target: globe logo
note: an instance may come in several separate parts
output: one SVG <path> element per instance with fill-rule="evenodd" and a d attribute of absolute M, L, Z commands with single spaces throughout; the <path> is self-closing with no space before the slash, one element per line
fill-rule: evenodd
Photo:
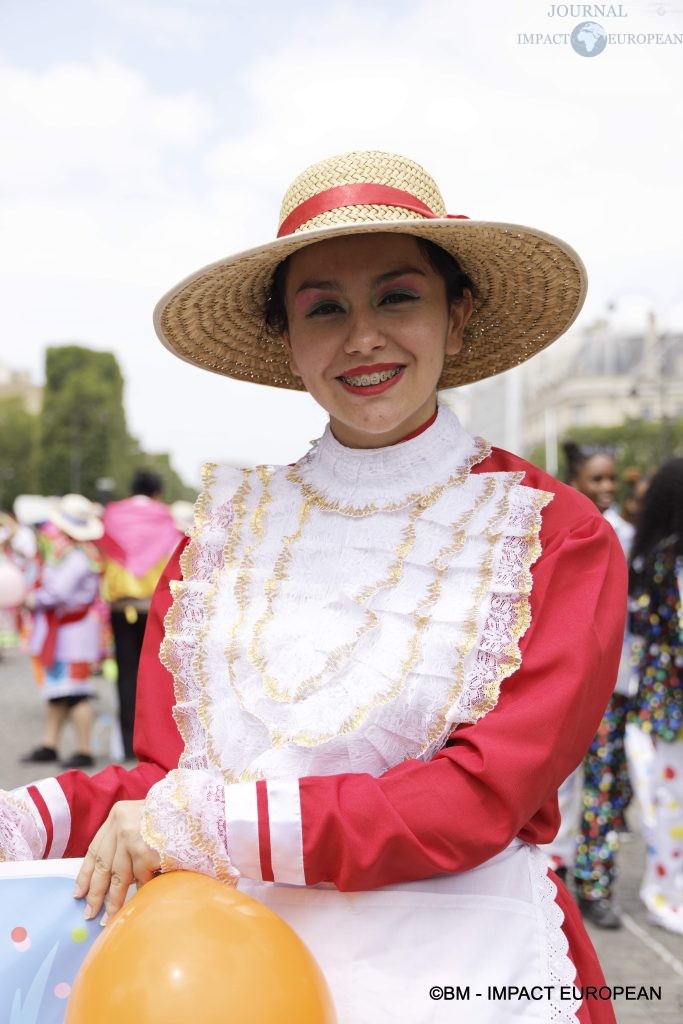
<path fill-rule="evenodd" d="M 603 52 L 607 44 L 607 34 L 601 25 L 594 22 L 584 22 L 577 25 L 572 32 L 570 38 L 571 46 L 578 55 L 585 57 L 595 57 Z"/>

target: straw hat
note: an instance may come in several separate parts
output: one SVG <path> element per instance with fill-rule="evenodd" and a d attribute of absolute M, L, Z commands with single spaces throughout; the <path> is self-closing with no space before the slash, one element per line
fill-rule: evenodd
<path fill-rule="evenodd" d="M 104 526 L 97 514 L 94 505 L 84 496 L 77 494 L 67 494 L 58 500 L 49 513 L 49 521 L 63 532 L 76 541 L 89 541 L 96 540 L 102 537 L 104 532 Z"/>
<path fill-rule="evenodd" d="M 465 331 L 465 343 L 458 355 L 447 357 L 438 387 L 452 387 L 485 378 L 521 363 L 554 341 L 571 325 L 583 304 L 587 282 L 584 265 L 570 245 L 548 234 L 519 225 L 470 220 L 463 215 L 448 215 L 437 185 L 421 166 L 402 156 L 376 151 L 345 153 L 309 167 L 290 186 L 282 203 L 277 240 L 209 265 L 181 282 L 160 300 L 154 314 L 155 328 L 164 345 L 180 358 L 199 367 L 234 378 L 302 391 L 302 382 L 290 373 L 287 353 L 280 338 L 266 326 L 265 315 L 274 271 L 280 262 L 299 249 L 325 239 L 374 232 L 411 234 L 434 242 L 453 255 L 479 289 L 474 313 Z"/>

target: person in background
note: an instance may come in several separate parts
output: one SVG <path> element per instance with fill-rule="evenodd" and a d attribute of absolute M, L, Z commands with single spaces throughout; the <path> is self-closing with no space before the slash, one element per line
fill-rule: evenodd
<path fill-rule="evenodd" d="M 91 740 L 93 713 L 89 698 L 93 695 L 92 665 L 99 657 L 99 628 L 96 616 L 91 613 L 99 591 L 101 560 L 95 542 L 102 536 L 103 526 L 90 501 L 79 494 L 67 494 L 50 511 L 49 521 L 43 535 L 44 559 L 37 585 L 25 598 L 24 605 L 35 613 L 29 645 L 37 677 L 42 686 L 47 708 L 42 744 L 20 759 L 26 763 L 50 763 L 58 760 L 58 742 L 63 727 L 70 716 L 76 735 L 76 752 L 61 765 L 65 769 L 93 767 Z"/>
<path fill-rule="evenodd" d="M 616 503 L 618 484 L 617 470 L 613 449 L 608 446 L 597 446 L 579 445 L 569 441 L 563 445 L 567 462 L 567 476 L 570 483 L 592 500 L 598 509 L 616 532 L 625 555 L 628 556 L 635 531 L 635 527 L 630 519 L 625 518 Z"/>
<path fill-rule="evenodd" d="M 634 639 L 633 652 L 639 683 L 629 718 L 654 741 L 653 786 L 653 823 L 646 829 L 647 857 L 641 895 L 654 924 L 683 935 L 683 522 L 683 458 L 675 458 L 664 464 L 654 476 L 646 493 L 634 541 L 630 566 L 630 626 Z"/>
<path fill-rule="evenodd" d="M 640 815 L 640 826 L 646 836 L 654 826 L 654 793 L 653 778 L 655 754 L 651 733 L 639 727 L 629 713 L 625 731 L 625 746 L 629 776 L 634 797 L 638 804 Z M 622 470 L 621 479 L 624 490 L 619 508 L 620 518 L 633 527 L 633 535 L 625 553 L 628 561 L 631 555 L 631 549 L 643 502 L 652 474 L 632 465 Z M 616 690 L 634 698 L 638 689 L 638 674 L 634 661 L 632 648 L 633 638 L 630 631 L 628 618 Z M 626 837 L 628 828 L 620 834 L 622 839 Z"/>
<path fill-rule="evenodd" d="M 21 621 L 22 603 L 26 588 L 24 570 L 24 560 L 14 547 L 18 529 L 18 525 L 14 517 L 4 511 L 0 511 L 0 658 L 3 651 L 18 647 L 21 641 Z"/>
<path fill-rule="evenodd" d="M 625 751 L 625 731 L 629 697 L 615 688 L 596 734 L 583 760 L 579 824 L 574 867 L 574 878 L 579 906 L 584 917 L 600 928 L 614 929 L 621 927 L 621 918 L 613 899 L 620 828 L 624 826 L 624 811 L 632 796 Z M 607 447 L 579 445 L 569 441 L 563 445 L 567 461 L 567 482 L 590 499 L 614 528 L 625 554 L 633 535 L 633 527 L 626 523 L 613 508 L 617 490 L 617 470 L 613 451 Z"/>
<path fill-rule="evenodd" d="M 104 513 L 104 535 L 101 546 L 105 559 L 102 596 L 110 604 L 116 663 L 120 729 L 125 760 L 133 759 L 133 735 L 138 667 L 151 599 L 168 559 L 182 536 L 174 524 L 170 509 L 159 500 L 162 492 L 162 481 L 158 474 L 142 469 L 136 472 L 131 483 L 129 498 L 108 504 Z"/>
<path fill-rule="evenodd" d="M 622 481 L 626 489 L 619 508 L 620 517 L 635 528 L 639 520 L 644 497 L 651 480 L 651 474 L 642 471 L 636 467 L 630 467 L 622 472 Z"/>
<path fill-rule="evenodd" d="M 590 499 L 616 532 L 625 555 L 632 539 L 634 528 L 626 521 L 621 518 L 614 505 L 617 489 L 616 467 L 611 449 L 579 445 L 568 440 L 563 446 L 567 465 L 566 481 Z M 575 862 L 579 822 L 590 832 L 588 821 L 593 819 L 594 805 L 599 800 L 589 778 L 589 790 L 585 793 L 586 805 L 582 807 L 583 765 L 580 765 L 562 784 L 558 791 L 558 802 L 560 813 L 560 826 L 557 834 L 551 843 L 543 847 L 552 867 L 564 881 Z M 584 907 L 588 913 L 594 915 L 605 908 L 591 905 Z"/>

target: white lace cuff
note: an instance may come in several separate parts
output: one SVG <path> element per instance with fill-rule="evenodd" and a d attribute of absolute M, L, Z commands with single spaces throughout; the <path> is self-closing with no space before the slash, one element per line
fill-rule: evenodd
<path fill-rule="evenodd" d="M 7 791 L 0 790 L 0 862 L 36 860 L 41 859 L 43 852 L 43 843 L 29 806 L 22 799 Z"/>
<path fill-rule="evenodd" d="M 233 867 L 227 852 L 227 829 L 225 809 L 225 791 L 222 777 L 212 771 L 195 769 L 175 769 L 150 790 L 145 801 L 142 829 L 142 835 L 146 843 L 159 853 L 162 871 L 189 870 L 205 874 L 232 885 L 237 883 L 239 872 Z"/>

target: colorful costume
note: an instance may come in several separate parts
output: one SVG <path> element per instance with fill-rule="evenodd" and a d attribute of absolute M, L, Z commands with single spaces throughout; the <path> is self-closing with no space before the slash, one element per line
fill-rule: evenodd
<path fill-rule="evenodd" d="M 175 527 L 170 509 L 164 503 L 137 493 L 129 498 L 108 504 L 103 519 L 105 532 L 100 546 L 106 557 L 102 592 L 104 599 L 110 603 L 111 619 L 117 665 L 117 684 L 121 733 L 124 755 L 128 760 L 133 758 L 133 738 L 138 668 L 151 597 L 170 555 L 180 539 L 180 533 Z"/>
<path fill-rule="evenodd" d="M 611 898 L 617 875 L 615 859 L 619 848 L 618 825 L 624 822 L 624 812 L 631 798 L 631 787 L 625 749 L 625 728 L 631 699 L 615 691 L 611 698 L 598 730 L 583 761 L 583 780 L 581 794 L 580 834 L 577 842 L 574 874 L 578 895 L 590 900 Z"/>
<path fill-rule="evenodd" d="M 640 560 L 634 567 L 635 586 L 632 591 L 631 629 L 634 635 L 634 656 L 639 672 L 639 687 L 631 714 L 635 724 L 654 739 L 653 789 L 654 793 L 654 819 L 646 830 L 647 858 L 641 896 L 656 922 L 683 935 L 683 603 L 681 595 L 683 560 L 675 555 L 675 538 L 669 538 L 659 544 L 649 558 Z"/>
<path fill-rule="evenodd" d="M 78 545 L 72 543 L 62 555 L 48 560 L 43 568 L 39 585 L 33 593 L 35 602 L 35 617 L 29 645 L 39 679 L 44 684 L 43 693 L 46 699 L 68 698 L 72 700 L 91 695 L 93 691 L 91 666 L 99 660 L 100 650 L 99 640 L 100 626 L 93 608 L 99 592 L 99 563 L 96 550 L 92 545 Z"/>
<path fill-rule="evenodd" d="M 312 949 L 329 979 L 341 1024 L 406 1020 L 414 1024 L 440 1019 L 428 989 L 437 984 L 469 985 L 468 1022 L 540 1021 L 604 1024 L 615 1021 L 609 1002 L 582 999 L 572 986 L 601 985 L 602 974 L 576 908 L 537 850 L 558 828 L 556 789 L 582 758 L 609 698 L 621 651 L 626 567 L 614 532 L 585 498 L 522 460 L 469 436 L 444 406 L 435 423 L 420 435 L 390 448 L 357 451 L 338 444 L 330 432 L 294 467 L 209 468 L 192 541 L 170 561 L 154 600 L 141 663 L 136 745 L 141 764 L 129 772 L 115 765 L 90 778 L 74 772 L 12 792 L 3 802 L 5 857 L 80 856 L 115 800 L 147 797 L 144 834 L 167 868 L 186 867 L 235 882 L 289 920 Z M 547 986 L 544 1002 L 504 1003 L 490 999 L 488 985 Z"/>
<path fill-rule="evenodd" d="M 622 691 L 618 677 L 615 688 L 596 733 L 583 760 L 581 781 L 580 810 L 573 872 L 577 894 L 585 900 L 611 899 L 617 875 L 616 857 L 619 847 L 619 828 L 625 825 L 624 812 L 633 797 L 626 752 L 626 725 L 630 704 L 629 696 Z M 603 516 L 614 529 L 626 557 L 628 557 L 635 529 L 612 509 L 608 509 Z M 630 638 L 626 632 L 622 649 L 619 678 L 629 657 Z"/>

